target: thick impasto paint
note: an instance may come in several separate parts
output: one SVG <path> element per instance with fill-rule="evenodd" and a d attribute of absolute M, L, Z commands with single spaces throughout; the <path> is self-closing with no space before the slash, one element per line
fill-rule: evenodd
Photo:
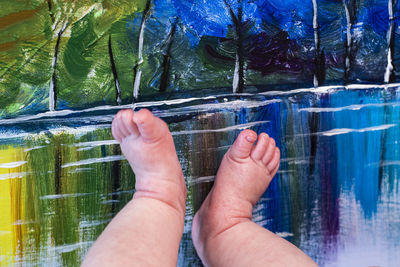
<path fill-rule="evenodd" d="M 78 266 L 89 248 L 113 217 L 131 198 L 134 192 L 135 177 L 110 131 L 111 121 L 119 109 L 147 107 L 167 122 L 173 135 L 188 187 L 187 213 L 178 262 L 179 266 L 202 266 L 191 243 L 191 220 L 211 187 L 222 157 L 242 129 L 252 129 L 274 137 L 282 153 L 281 168 L 254 210 L 254 221 L 288 240 L 303 250 L 322 266 L 398 266 L 400 262 L 400 125 L 400 85 L 396 83 L 400 54 L 399 1 L 395 0 L 184 0 L 58 1 L 52 0 L 0 1 L 0 164 L 0 266 L 25 265 Z"/>

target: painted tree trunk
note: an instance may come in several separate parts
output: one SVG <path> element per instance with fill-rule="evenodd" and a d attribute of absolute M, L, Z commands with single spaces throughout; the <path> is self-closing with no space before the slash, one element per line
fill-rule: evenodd
<path fill-rule="evenodd" d="M 344 82 L 347 84 L 349 80 L 350 67 L 351 42 L 352 43 L 351 29 L 352 25 L 351 24 L 349 7 L 345 0 L 343 0 L 344 10 L 345 8 L 347 26 L 346 27 L 346 37 L 345 46 L 344 44 L 345 49 L 344 54 L 345 54 L 344 59 Z"/>
<path fill-rule="evenodd" d="M 119 82 L 118 75 L 116 68 L 115 62 L 113 54 L 112 43 L 112 39 L 111 34 L 109 34 L 108 47 L 109 56 L 110 60 L 111 68 L 114 80 L 116 93 L 116 101 L 117 105 L 121 105 L 122 100 L 121 99 L 121 90 Z"/>
<path fill-rule="evenodd" d="M 318 9 L 317 0 L 312 0 L 313 6 L 313 27 L 314 31 L 315 53 L 315 58 L 314 63 L 315 61 L 314 80 L 313 78 L 314 83 L 314 87 L 317 87 L 323 85 L 325 78 L 325 55 L 323 51 L 321 51 L 320 44 L 320 36 L 318 18 Z"/>
<path fill-rule="evenodd" d="M 388 48 L 387 55 L 387 65 L 384 77 L 384 82 L 387 83 L 391 83 L 395 82 L 395 68 L 393 60 L 394 59 L 395 45 L 395 26 L 394 9 L 397 3 L 397 0 L 388 0 L 389 22 L 390 24 L 389 29 L 387 35 Z"/>
<path fill-rule="evenodd" d="M 353 27 L 355 23 L 357 14 L 357 0 L 343 0 L 343 3 L 345 11 L 346 23 L 347 23 L 346 28 L 345 52 L 344 63 L 344 83 L 346 84 L 349 82 L 352 69 L 353 65 L 352 67 L 354 57 L 353 53 L 354 39 L 352 33 Z"/>
<path fill-rule="evenodd" d="M 235 68 L 233 78 L 233 93 L 242 93 L 244 89 L 245 83 L 245 70 L 244 66 L 245 64 L 244 49 L 244 44 L 243 46 L 244 39 L 242 25 L 243 11 L 242 0 L 238 0 L 239 4 L 238 15 L 236 16 L 232 8 L 228 2 L 224 0 L 225 4 L 229 10 L 229 12 L 235 28 L 236 55 L 235 56 Z"/>
<path fill-rule="evenodd" d="M 54 16 L 52 9 L 52 2 L 51 0 L 47 0 L 48 8 L 50 17 L 53 24 L 54 24 L 55 21 Z"/>
<path fill-rule="evenodd" d="M 143 53 L 144 37 L 144 33 L 147 19 L 150 13 L 151 1 L 152 0 L 148 0 L 146 4 L 145 10 L 143 11 L 141 24 L 139 33 L 138 42 L 138 61 L 134 68 L 134 73 L 133 92 L 133 96 L 134 100 L 137 100 L 139 96 L 140 87 L 141 83 L 141 79 L 142 71 L 141 66 L 143 62 Z"/>
<path fill-rule="evenodd" d="M 177 21 L 178 23 L 177 19 L 172 26 L 167 42 L 168 44 L 166 52 L 163 56 L 163 62 L 162 66 L 163 68 L 163 72 L 161 76 L 159 91 L 161 92 L 165 92 L 167 90 L 169 83 L 170 72 L 171 66 L 171 62 L 172 54 L 171 56 L 173 42 L 175 37 L 177 26 Z"/>
<path fill-rule="evenodd" d="M 57 104 L 57 64 L 59 52 L 59 48 L 62 35 L 68 26 L 67 22 L 57 34 L 57 38 L 56 45 L 54 50 L 54 54 L 52 64 L 52 68 L 53 72 L 52 77 L 50 81 L 49 94 L 49 111 L 55 111 Z"/>

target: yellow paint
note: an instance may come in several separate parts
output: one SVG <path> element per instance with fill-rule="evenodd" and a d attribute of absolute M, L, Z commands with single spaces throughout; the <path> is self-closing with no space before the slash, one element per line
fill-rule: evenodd
<path fill-rule="evenodd" d="M 21 182 L 15 180 L 21 178 L 7 179 L 7 176 L 14 173 L 19 173 L 23 171 L 24 166 L 13 168 L 0 168 L 0 247 L 0 266 L 8 266 L 13 264 L 17 251 L 17 247 L 21 237 L 20 233 L 17 233 L 17 227 L 13 224 L 20 215 L 21 208 L 19 204 L 18 206 L 19 200 L 15 197 L 19 198 L 21 192 L 16 192 L 16 190 L 21 190 Z M 23 153 L 22 149 L 11 146 L 7 147 L 0 147 L 0 164 L 21 161 L 23 160 Z"/>

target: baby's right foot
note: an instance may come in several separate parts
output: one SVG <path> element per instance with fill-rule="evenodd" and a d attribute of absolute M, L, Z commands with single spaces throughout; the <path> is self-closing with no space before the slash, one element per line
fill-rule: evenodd
<path fill-rule="evenodd" d="M 214 185 L 211 191 L 195 216 L 193 221 L 192 234 L 194 245 L 200 257 L 203 257 L 204 251 L 207 241 L 212 239 L 219 234 L 242 222 L 250 221 L 252 217 L 252 210 L 254 206 L 266 189 L 276 173 L 279 167 L 280 151 L 276 146 L 274 140 L 264 133 L 260 134 L 257 144 L 253 146 L 257 139 L 257 135 L 254 131 L 248 130 L 241 132 L 232 146 L 225 155 L 218 171 Z"/>
<path fill-rule="evenodd" d="M 118 113 L 112 123 L 112 132 L 115 139 L 120 143 L 122 152 L 129 162 L 135 174 L 136 181 L 134 198 L 141 198 L 143 197 L 157 199 L 171 206 L 184 214 L 185 210 L 186 192 L 186 187 L 184 177 L 177 157 L 175 148 L 171 134 L 165 122 L 154 116 L 149 110 L 143 109 L 135 113 L 131 110 L 123 110 Z"/>

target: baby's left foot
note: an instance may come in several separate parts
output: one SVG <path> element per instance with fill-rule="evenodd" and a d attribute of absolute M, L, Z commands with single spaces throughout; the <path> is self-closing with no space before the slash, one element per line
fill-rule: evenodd
<path fill-rule="evenodd" d="M 194 217 L 192 229 L 192 236 L 195 247 L 200 257 L 204 258 L 204 250 L 207 245 L 208 241 L 213 239 L 219 234 L 226 231 L 231 228 L 240 223 L 250 221 L 252 217 L 252 210 L 257 201 L 265 191 L 278 170 L 280 157 L 280 151 L 276 146 L 275 141 L 263 132 L 258 138 L 258 142 L 254 145 L 257 139 L 257 134 L 250 130 L 244 130 L 237 138 L 232 146 L 225 155 L 218 171 L 213 188 Z"/>

